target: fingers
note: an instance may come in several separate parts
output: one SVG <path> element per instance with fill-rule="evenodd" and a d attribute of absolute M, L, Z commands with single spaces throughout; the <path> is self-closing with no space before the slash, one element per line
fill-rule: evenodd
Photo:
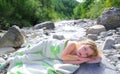
<path fill-rule="evenodd" d="M 90 58 L 79 58 L 79 61 L 85 61 L 86 62 L 90 60 Z"/>

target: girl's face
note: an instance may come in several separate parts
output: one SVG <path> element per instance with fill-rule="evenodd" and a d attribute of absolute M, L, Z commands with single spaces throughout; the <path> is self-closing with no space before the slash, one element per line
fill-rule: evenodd
<path fill-rule="evenodd" d="M 80 57 L 87 58 L 93 55 L 94 53 L 94 51 L 88 46 L 90 45 L 82 45 L 82 46 L 78 48 L 76 54 Z"/>

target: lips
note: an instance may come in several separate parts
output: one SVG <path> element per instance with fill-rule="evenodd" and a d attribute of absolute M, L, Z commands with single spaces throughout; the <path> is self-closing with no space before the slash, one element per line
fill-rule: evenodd
<path fill-rule="evenodd" d="M 79 56 L 81 56 L 81 53 L 79 51 Z"/>

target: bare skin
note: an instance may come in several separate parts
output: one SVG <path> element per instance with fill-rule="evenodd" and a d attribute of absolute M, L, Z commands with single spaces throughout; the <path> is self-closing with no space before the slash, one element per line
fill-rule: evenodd
<path fill-rule="evenodd" d="M 69 41 L 67 45 L 62 54 L 62 59 L 64 63 L 69 63 L 76 64 L 80 64 L 85 62 L 89 62 L 89 61 L 97 59 L 95 58 L 97 57 L 93 58 L 90 58 L 91 55 L 94 54 L 93 50 L 88 46 L 90 45 L 80 45 L 80 43 L 78 42 Z M 96 62 L 100 61 L 99 59 L 98 61 L 94 61 Z"/>

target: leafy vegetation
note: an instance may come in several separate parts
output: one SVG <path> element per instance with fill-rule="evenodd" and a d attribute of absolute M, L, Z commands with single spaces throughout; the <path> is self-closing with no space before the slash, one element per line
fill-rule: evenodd
<path fill-rule="evenodd" d="M 106 8 L 115 7 L 116 7 L 120 8 L 120 4 L 119 6 L 120 0 L 84 0 L 84 2 L 80 3 L 79 2 L 79 6 L 78 4 L 74 9 L 74 18 L 76 19 L 83 18 L 87 18 L 94 19 L 101 15 L 101 14 Z"/>
<path fill-rule="evenodd" d="M 104 9 L 112 7 L 116 7 L 120 8 L 120 0 L 84 0 L 84 1 L 80 3 L 75 0 L 0 0 L 0 29 L 7 29 L 13 25 L 17 25 L 20 27 L 28 26 L 26 27 L 32 26 L 38 23 L 46 21 L 52 21 L 68 19 L 78 19 L 85 18 L 94 19 L 101 15 L 101 14 L 104 10 Z"/>

